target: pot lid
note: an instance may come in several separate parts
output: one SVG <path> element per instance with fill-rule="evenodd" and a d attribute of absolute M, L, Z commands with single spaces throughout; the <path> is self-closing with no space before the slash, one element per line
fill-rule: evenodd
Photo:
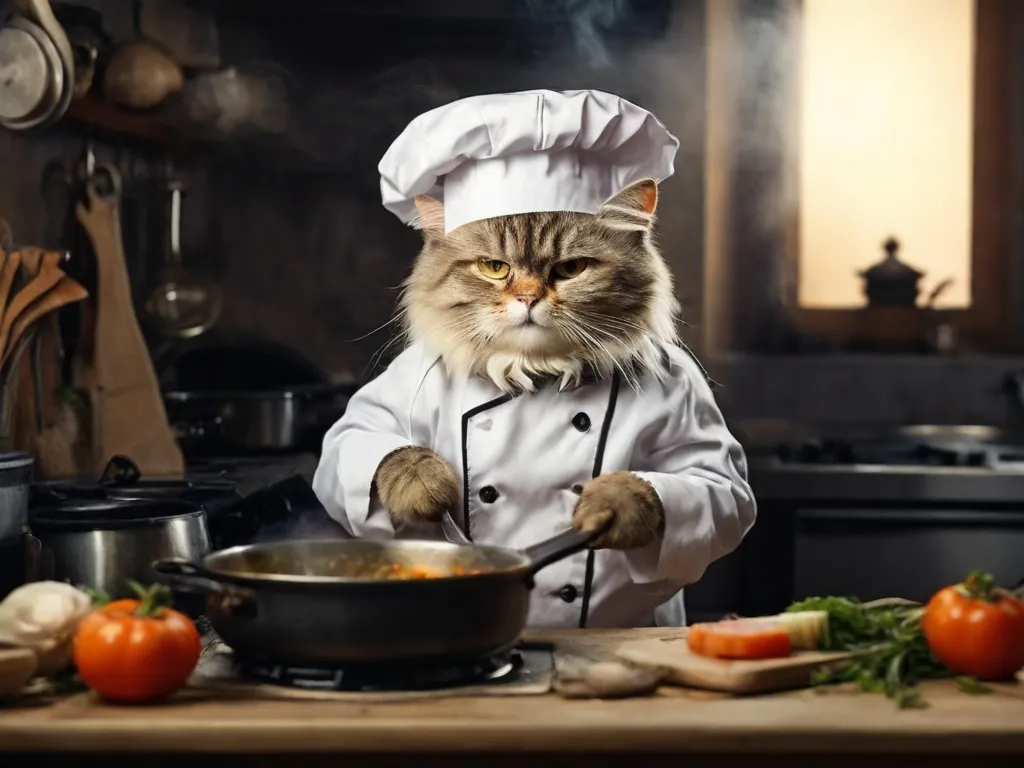
<path fill-rule="evenodd" d="M 202 514 L 202 507 L 182 500 L 87 500 L 83 499 L 59 503 L 29 512 L 29 528 L 43 528 L 65 530 L 104 530 L 158 525 L 172 519 Z"/>
<path fill-rule="evenodd" d="M 40 44 L 26 31 L 13 27 L 0 28 L 0 121 L 21 121 L 33 114 L 42 107 L 50 90 L 48 60 Z"/>
<path fill-rule="evenodd" d="M 898 259 L 897 254 L 900 244 L 894 237 L 890 237 L 882 244 L 887 256 L 881 261 L 858 274 L 868 281 L 882 280 L 887 282 L 903 280 L 908 281 L 916 281 L 923 277 L 924 273 Z"/>
<path fill-rule="evenodd" d="M 0 472 L 8 470 L 14 470 L 31 468 L 34 464 L 34 458 L 28 453 L 12 451 L 13 452 L 0 452 Z"/>

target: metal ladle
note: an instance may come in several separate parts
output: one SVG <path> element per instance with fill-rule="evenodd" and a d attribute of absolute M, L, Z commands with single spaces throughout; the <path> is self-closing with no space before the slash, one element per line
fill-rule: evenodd
<path fill-rule="evenodd" d="M 155 287 L 148 298 L 144 307 L 151 325 L 165 337 L 181 339 L 192 338 L 202 334 L 214 326 L 219 318 L 222 310 L 222 295 L 219 286 L 211 279 L 201 274 L 188 270 L 183 263 L 180 246 L 180 236 L 182 185 L 175 181 L 169 184 L 170 200 L 169 246 L 164 267 L 158 276 Z"/>

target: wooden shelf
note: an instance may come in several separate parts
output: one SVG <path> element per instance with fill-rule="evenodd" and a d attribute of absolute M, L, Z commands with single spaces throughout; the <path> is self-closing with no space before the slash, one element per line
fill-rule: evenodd
<path fill-rule="evenodd" d="M 72 102 L 66 115 L 66 119 L 111 135 L 164 145 L 175 148 L 183 148 L 188 142 L 184 136 L 162 121 L 155 112 L 139 112 L 128 110 L 90 94 Z"/>

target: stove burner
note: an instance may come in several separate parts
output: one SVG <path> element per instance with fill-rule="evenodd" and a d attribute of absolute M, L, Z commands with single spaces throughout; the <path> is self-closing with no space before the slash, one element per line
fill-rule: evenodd
<path fill-rule="evenodd" d="M 237 666 L 242 676 L 268 684 L 310 690 L 346 692 L 389 692 L 438 690 L 456 687 L 515 681 L 523 665 L 523 657 L 515 651 L 509 654 L 449 664 L 417 665 L 391 664 L 336 668 L 307 668 L 256 662 L 242 662 Z"/>

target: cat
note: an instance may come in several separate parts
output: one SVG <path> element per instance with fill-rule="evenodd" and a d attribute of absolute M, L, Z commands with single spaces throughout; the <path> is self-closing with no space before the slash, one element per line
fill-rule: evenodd
<path fill-rule="evenodd" d="M 534 391 L 544 380 L 556 379 L 561 387 L 575 386 L 588 371 L 602 378 L 616 370 L 635 387 L 638 371 L 660 372 L 663 346 L 677 344 L 678 307 L 671 275 L 652 237 L 659 188 L 651 179 L 635 183 L 607 200 L 595 214 L 556 212 L 516 214 L 467 223 L 446 235 L 443 203 L 425 196 L 415 199 L 424 243 L 404 290 L 402 302 L 407 336 L 438 354 L 452 377 L 483 376 L 507 393 Z M 381 503 L 398 523 L 434 521 L 459 501 L 456 473 L 444 459 L 425 447 L 409 446 L 384 456 L 373 479 Z M 654 488 L 628 471 L 598 476 L 584 487 L 573 518 L 582 527 L 603 527 L 613 515 L 617 522 L 596 545 L 629 548 L 648 544 L 663 527 L 664 512 Z"/>

